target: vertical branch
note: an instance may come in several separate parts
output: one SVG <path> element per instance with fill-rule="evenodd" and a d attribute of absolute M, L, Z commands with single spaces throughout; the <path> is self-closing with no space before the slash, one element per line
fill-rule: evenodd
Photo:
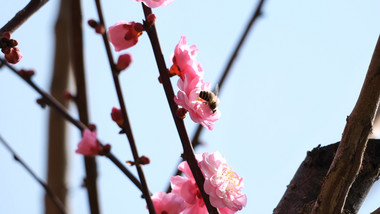
<path fill-rule="evenodd" d="M 160 45 L 158 38 L 157 31 L 154 25 L 146 30 L 150 40 L 153 50 L 158 68 L 164 89 L 169 105 L 171 110 L 172 116 L 176 125 L 181 141 L 184 152 L 182 156 L 184 160 L 186 160 L 192 172 L 198 187 L 201 193 L 206 206 L 209 213 L 213 214 L 215 213 L 219 213 L 217 209 L 211 205 L 209 197 L 204 190 L 204 186 L 205 179 L 198 165 L 198 163 L 195 157 L 194 151 L 187 133 L 185 126 L 184 121 L 178 117 L 176 114 L 178 107 L 174 100 L 174 92 L 170 81 L 169 76 L 165 62 Z M 146 20 L 151 13 L 152 15 L 152 10 L 143 4 L 142 5 Z"/>
<path fill-rule="evenodd" d="M 76 90 L 77 88 L 75 99 L 77 106 L 81 122 L 88 126 L 89 122 L 87 99 L 86 90 L 86 85 L 84 69 L 83 44 L 82 25 L 82 21 L 81 2 L 78 0 L 70 0 L 72 13 L 71 18 L 72 29 L 71 27 L 71 48 L 72 64 L 75 78 Z M 96 181 L 97 177 L 97 168 L 96 161 L 95 157 L 90 157 L 84 156 L 85 167 L 86 171 L 86 177 L 84 181 L 87 189 L 91 213 L 96 214 L 100 213 L 99 208 L 98 198 L 97 183 Z"/>
<path fill-rule="evenodd" d="M 124 121 L 122 126 L 122 130 L 126 135 L 129 142 L 133 157 L 140 181 L 142 186 L 143 196 L 146 201 L 148 209 L 151 214 L 155 214 L 154 206 L 151 198 L 150 193 L 145 177 L 141 164 L 139 162 L 140 156 L 139 156 L 137 148 L 133 135 L 126 108 L 126 107 L 122 93 L 119 77 L 119 72 L 113 60 L 113 57 L 110 46 L 107 36 L 107 30 L 102 35 L 103 40 L 108 58 L 117 95 L 119 101 L 120 107 Z M 96 5 L 99 18 L 99 24 L 106 27 L 104 20 L 103 14 L 100 2 L 100 0 L 95 0 Z"/>
<path fill-rule="evenodd" d="M 371 131 L 374 119 L 379 102 L 380 94 L 380 35 L 379 37 L 372 58 L 366 77 L 357 102 L 351 114 L 347 119 L 347 123 L 344 130 L 341 142 L 339 146 L 333 161 L 330 167 L 312 211 L 313 214 L 325 213 L 334 214 L 340 214 L 342 211 L 345 204 L 347 195 L 360 170 L 364 153 L 367 145 L 368 137 Z"/>
<path fill-rule="evenodd" d="M 66 136 L 66 124 L 65 119 L 61 117 L 57 111 L 50 109 L 49 112 L 49 121 L 48 144 L 47 178 L 48 184 L 62 202 L 66 208 L 67 185 L 66 187 L 67 169 L 67 159 Z M 68 38 L 69 26 L 69 6 L 67 1 L 61 0 L 60 10 L 55 27 L 55 48 L 54 69 L 50 89 L 51 93 L 64 107 L 68 107 L 68 101 L 63 98 L 64 91 L 67 89 L 69 72 L 69 42 Z M 52 214 L 58 212 L 57 208 L 47 193 L 45 196 L 45 214 Z"/>

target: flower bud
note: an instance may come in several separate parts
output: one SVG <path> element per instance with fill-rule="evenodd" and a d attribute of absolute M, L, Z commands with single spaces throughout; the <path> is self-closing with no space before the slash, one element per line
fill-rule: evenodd
<path fill-rule="evenodd" d="M 11 36 L 11 33 L 9 32 L 4 32 L 2 35 L 2 37 L 7 38 L 5 39 L 10 40 Z"/>
<path fill-rule="evenodd" d="M 99 34 L 104 34 L 106 30 L 105 31 L 105 27 L 103 25 L 99 25 L 95 27 L 95 32 Z"/>
<path fill-rule="evenodd" d="M 149 26 L 153 26 L 155 24 L 156 18 L 155 14 L 149 14 L 147 18 L 146 22 L 148 25 Z"/>
<path fill-rule="evenodd" d="M 119 108 L 113 107 L 112 109 L 111 116 L 112 120 L 117 123 L 119 127 L 123 127 L 122 126 L 124 122 L 124 119 L 123 119 L 121 110 Z"/>
<path fill-rule="evenodd" d="M 180 119 L 184 119 L 186 115 L 186 114 L 188 111 L 187 110 L 183 108 L 179 108 L 179 110 L 178 108 L 176 113 L 178 118 L 179 117 Z"/>
<path fill-rule="evenodd" d="M 99 25 L 98 22 L 93 19 L 89 19 L 91 20 L 88 20 L 88 25 L 93 28 L 95 28 Z"/>
<path fill-rule="evenodd" d="M 124 55 L 120 55 L 117 62 L 116 66 L 119 71 L 121 71 L 125 69 L 131 64 L 132 60 L 132 56 L 129 54 L 122 54 Z"/>
<path fill-rule="evenodd" d="M 11 47 L 9 53 L 5 53 L 5 57 L 7 61 L 11 64 L 15 64 L 19 62 L 22 58 L 22 56 L 21 52 L 18 48 L 14 47 L 12 49 Z"/>

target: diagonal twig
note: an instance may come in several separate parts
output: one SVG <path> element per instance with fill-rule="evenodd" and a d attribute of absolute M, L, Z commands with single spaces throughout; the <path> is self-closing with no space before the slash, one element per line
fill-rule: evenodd
<path fill-rule="evenodd" d="M 0 37 L 4 32 L 8 32 L 12 33 L 34 14 L 36 12 L 46 3 L 49 1 L 47 0 L 32 0 L 21 10 L 6 24 L 0 29 Z"/>
<path fill-rule="evenodd" d="M 29 78 L 24 78 L 18 71 L 18 70 L 11 65 L 5 60 L 1 58 L 0 59 L 0 67 L 4 65 L 21 78 L 27 83 L 37 92 L 42 96 L 47 105 L 57 110 L 61 116 L 71 123 L 83 132 L 86 128 L 87 130 L 89 128 L 80 121 L 75 119 L 74 119 L 56 99 L 47 93 L 42 90 Z M 111 152 L 109 152 L 104 155 L 105 156 L 109 159 L 136 185 L 137 189 L 138 187 L 142 192 L 142 186 L 139 181 Z"/>
<path fill-rule="evenodd" d="M 60 199 L 59 199 L 45 182 L 37 176 L 29 166 L 20 158 L 5 140 L 5 138 L 4 140 L 0 134 L 0 141 L 7 149 L 13 155 L 14 159 L 20 163 L 35 180 L 44 188 L 47 194 L 52 200 L 53 202 L 57 207 L 60 213 L 64 214 L 67 213 L 63 204 Z"/>

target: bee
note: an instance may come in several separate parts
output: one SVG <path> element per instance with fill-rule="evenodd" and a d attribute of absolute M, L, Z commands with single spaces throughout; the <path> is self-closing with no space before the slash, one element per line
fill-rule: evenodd
<path fill-rule="evenodd" d="M 200 91 L 199 98 L 205 101 L 205 103 L 209 106 L 213 113 L 213 114 L 217 111 L 218 101 L 217 95 L 218 90 L 218 86 L 216 89 L 216 92 L 214 93 L 210 91 Z"/>

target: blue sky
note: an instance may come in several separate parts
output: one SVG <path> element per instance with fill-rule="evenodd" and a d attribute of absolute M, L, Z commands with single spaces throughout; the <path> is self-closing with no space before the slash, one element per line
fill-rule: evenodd
<path fill-rule="evenodd" d="M 248 198 L 248 206 L 239 213 L 271 213 L 279 201 L 292 177 L 308 151 L 320 144 L 327 145 L 339 141 L 345 125 L 346 116 L 350 114 L 357 100 L 379 33 L 380 3 L 374 0 L 364 1 L 302 1 L 298 0 L 282 1 L 268 0 L 263 7 L 263 15 L 255 25 L 237 59 L 230 75 L 221 91 L 219 108 L 222 114 L 213 131 L 204 131 L 200 139 L 206 144 L 197 148 L 196 152 L 221 152 L 235 171 L 245 179 L 244 191 Z M 144 33 L 137 45 L 125 51 L 133 55 L 134 60 L 130 68 L 121 74 L 122 88 L 139 153 L 150 157 L 152 163 L 144 168 L 150 189 L 154 193 L 165 189 L 182 151 L 162 86 L 157 81 L 158 73 L 148 38 Z M 157 28 L 164 56 L 170 66 L 169 57 L 182 35 L 186 35 L 190 44 L 195 44 L 199 49 L 198 60 L 202 65 L 205 72 L 205 80 L 215 84 L 257 3 L 253 1 L 195 0 L 191 1 L 175 0 L 171 5 L 153 10 L 157 17 Z M 7 69 L 0 69 L 0 96 L 3 101 L 0 107 L 0 133 L 41 177 L 45 178 L 47 111 L 34 104 L 39 95 Z M 110 119 L 111 108 L 118 104 L 102 41 L 88 26 L 84 24 L 85 57 L 90 120 L 97 125 L 99 138 L 112 145 L 112 150 L 121 161 L 132 159 L 127 140 L 117 134 L 118 128 Z M 53 28 L 57 12 L 57 2 L 50 1 L 12 36 L 17 39 L 24 58 L 16 67 L 21 68 L 32 68 L 36 69 L 35 82 L 48 91 L 52 70 L 53 48 Z M 0 145 L 0 185 L 0 205 L 2 213 L 43 213 L 43 192 L 41 187 L 27 174 L 4 148 Z M 147 213 L 139 192 L 107 159 L 101 157 L 97 159 L 99 166 L 99 193 L 102 213 Z M 84 174 L 82 157 L 74 154 L 80 133 L 72 126 L 68 124 L 70 137 L 68 145 L 70 172 L 68 177 L 70 213 L 89 213 L 85 189 L 80 187 Z M 120 20 L 141 21 L 144 17 L 140 4 L 132 1 L 111 0 L 103 2 L 106 24 L 110 26 Z M 379 207 L 380 185 L 375 185 L 359 213 L 368 213 Z M 1 26 L 29 1 L 7 1 L 2 4 L 6 9 L 0 18 Z M 97 18 L 94 1 L 84 1 L 84 22 L 91 18 Z M 185 121 L 190 137 L 198 126 L 187 117 Z M 71 113 L 76 117 L 77 111 L 71 106 Z M 172 82 L 175 88 L 177 79 L 173 77 Z"/>

